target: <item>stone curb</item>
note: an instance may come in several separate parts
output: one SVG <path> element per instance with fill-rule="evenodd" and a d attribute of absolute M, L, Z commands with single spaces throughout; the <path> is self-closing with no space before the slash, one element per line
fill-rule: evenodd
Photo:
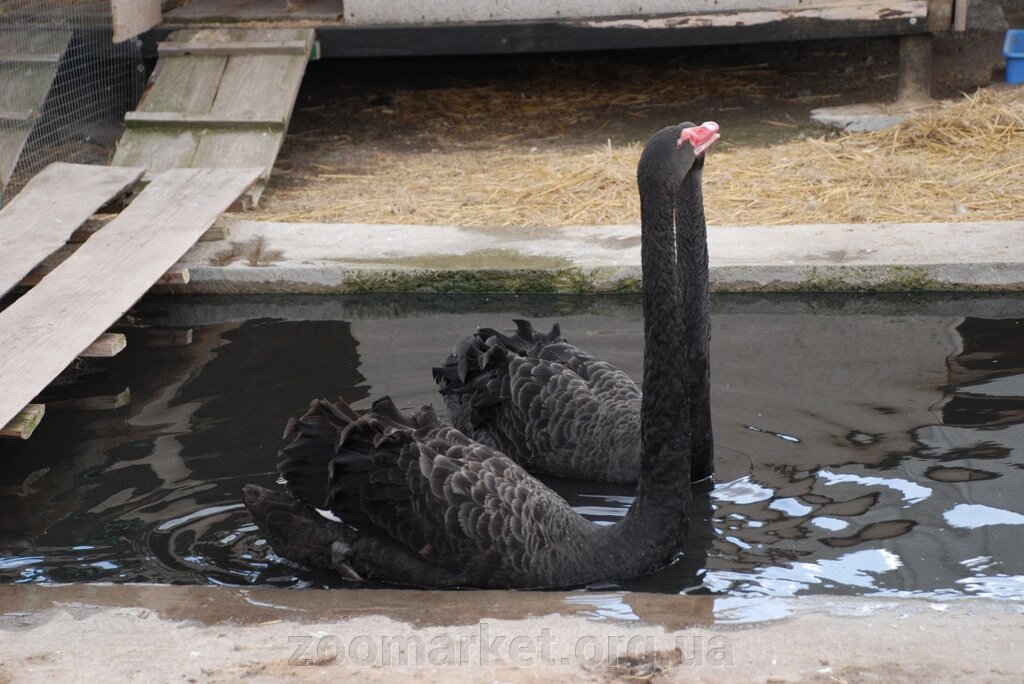
<path fill-rule="evenodd" d="M 469 228 L 449 226 L 269 223 L 228 218 L 221 222 L 225 238 L 198 243 L 180 263 L 189 269 L 190 283 L 172 290 L 208 294 L 368 292 L 416 292 L 611 293 L 640 291 L 640 231 L 636 225 L 529 228 Z M 1024 291 L 1024 222 L 954 223 L 709 227 L 712 290 L 717 292 L 842 291 L 912 292 L 921 291 Z"/>

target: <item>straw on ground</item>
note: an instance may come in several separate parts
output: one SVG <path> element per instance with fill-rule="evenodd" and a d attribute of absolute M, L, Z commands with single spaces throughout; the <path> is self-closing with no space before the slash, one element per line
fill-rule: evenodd
<path fill-rule="evenodd" d="M 798 140 L 765 148 L 720 146 L 709 153 L 705 174 L 705 201 L 709 223 L 723 225 L 1007 220 L 1024 219 L 1024 93 L 1019 89 L 985 90 L 948 103 L 885 131 Z M 489 148 L 365 153 L 355 171 L 321 165 L 320 173 L 306 174 L 300 182 L 275 184 L 266 195 L 267 202 L 253 219 L 297 222 L 342 222 L 514 226 L 636 223 L 639 210 L 634 176 L 640 145 L 539 149 L 499 143 Z"/>

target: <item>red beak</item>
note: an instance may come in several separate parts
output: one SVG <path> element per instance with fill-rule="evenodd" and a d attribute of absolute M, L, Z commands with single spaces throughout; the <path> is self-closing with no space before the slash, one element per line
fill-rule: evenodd
<path fill-rule="evenodd" d="M 719 125 L 711 120 L 698 126 L 683 129 L 677 145 L 681 146 L 684 141 L 689 141 L 692 145 L 696 156 L 700 155 L 716 141 L 720 138 L 719 129 Z"/>

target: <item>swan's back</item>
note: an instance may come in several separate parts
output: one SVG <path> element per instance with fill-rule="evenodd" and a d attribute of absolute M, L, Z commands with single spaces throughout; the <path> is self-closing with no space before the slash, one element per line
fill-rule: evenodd
<path fill-rule="evenodd" d="M 532 472 L 553 474 L 572 478 L 634 483 L 639 475 L 641 390 L 627 374 L 564 341 L 556 324 L 548 334 L 537 332 L 528 321 L 516 320 L 517 333 L 508 336 L 491 329 L 482 329 L 460 341 L 443 366 L 434 369 L 434 376 L 456 427 L 472 438 L 502 451 Z"/>

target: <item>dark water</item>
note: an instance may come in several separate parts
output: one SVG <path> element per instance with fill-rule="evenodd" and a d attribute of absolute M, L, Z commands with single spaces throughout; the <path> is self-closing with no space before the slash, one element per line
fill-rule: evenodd
<path fill-rule="evenodd" d="M 719 482 L 710 496 L 699 499 L 690 544 L 677 564 L 654 576 L 605 587 L 750 596 L 822 594 L 1024 597 L 1024 299 L 734 298 L 714 300 L 714 411 Z M 429 371 L 459 336 L 479 325 L 510 326 L 511 317 L 529 316 L 539 327 L 559 320 L 568 339 L 640 377 L 642 341 L 639 301 L 632 298 L 175 298 L 146 300 L 137 308 L 126 351 L 114 359 L 79 362 L 46 397 L 47 415 L 31 441 L 0 442 L 0 582 L 108 581 L 322 586 L 337 583 L 329 574 L 302 569 L 274 557 L 251 523 L 238 497 L 244 483 L 275 484 L 274 459 L 284 421 L 317 396 L 342 396 L 362 407 L 384 392 L 409 409 L 436 400 Z M 552 481 L 587 516 L 611 522 L 623 515 L 631 500 L 630 488 Z M 115 397 L 128 388 L 130 404 L 103 410 L 81 408 L 82 400 Z"/>

